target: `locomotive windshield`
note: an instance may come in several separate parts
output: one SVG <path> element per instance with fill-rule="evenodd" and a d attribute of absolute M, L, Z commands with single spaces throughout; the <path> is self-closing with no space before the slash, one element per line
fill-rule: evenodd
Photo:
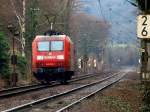
<path fill-rule="evenodd" d="M 51 41 L 51 51 L 62 51 L 63 49 L 63 41 Z"/>
<path fill-rule="evenodd" d="M 63 41 L 54 41 L 48 42 L 50 41 L 46 41 L 42 42 L 38 42 L 38 51 L 42 52 L 43 51 L 63 51 Z"/>
<path fill-rule="evenodd" d="M 38 42 L 38 51 L 50 51 L 50 46 L 49 48 L 50 44 L 48 41 L 43 41 L 45 42 Z"/>

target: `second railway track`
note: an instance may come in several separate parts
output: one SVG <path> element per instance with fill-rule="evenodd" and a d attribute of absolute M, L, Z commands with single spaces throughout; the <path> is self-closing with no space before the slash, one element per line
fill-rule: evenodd
<path fill-rule="evenodd" d="M 0 99 L 7 98 L 21 94 L 27 93 L 28 92 L 35 91 L 39 90 L 44 89 L 55 86 L 60 85 L 59 83 L 53 83 L 50 85 L 44 85 L 38 84 L 26 86 L 12 88 L 3 90 L 0 91 Z M 71 80 L 68 82 L 72 82 L 88 78 L 96 76 L 97 75 L 92 76 L 91 74 L 86 74 L 88 75 L 83 75 L 79 77 L 75 77 Z"/>
<path fill-rule="evenodd" d="M 10 108 L 11 108 L 18 105 L 22 105 L 22 104 L 37 100 L 44 97 L 53 95 L 69 89 L 70 88 L 74 88 L 76 86 L 82 85 L 84 82 L 89 83 L 89 81 L 95 80 L 98 78 L 96 77 L 102 78 L 107 76 L 115 72 L 108 72 L 104 73 L 90 74 L 85 75 L 81 75 L 73 77 L 72 81 L 71 79 L 68 85 L 62 85 L 58 83 L 53 83 L 52 85 L 48 85 L 51 87 L 45 87 L 43 90 L 43 88 L 36 90 L 36 89 L 34 90 L 33 88 L 33 91 L 29 89 L 29 92 L 28 90 L 14 91 L 12 92 L 11 90 L 11 93 L 7 93 L 6 95 L 2 95 L 5 97 L 0 98 L 0 111 Z"/>

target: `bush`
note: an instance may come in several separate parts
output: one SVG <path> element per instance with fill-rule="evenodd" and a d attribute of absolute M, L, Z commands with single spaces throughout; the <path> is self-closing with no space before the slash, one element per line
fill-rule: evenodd
<path fill-rule="evenodd" d="M 27 62 L 26 58 L 21 56 L 22 55 L 18 55 L 17 58 L 17 72 L 18 72 L 21 79 L 26 79 L 27 66 Z"/>
<path fill-rule="evenodd" d="M 4 79 L 9 79 L 10 75 L 10 64 L 9 66 L 10 56 L 8 52 L 9 50 L 9 45 L 7 41 L 3 32 L 1 30 L 0 33 L 0 77 Z"/>

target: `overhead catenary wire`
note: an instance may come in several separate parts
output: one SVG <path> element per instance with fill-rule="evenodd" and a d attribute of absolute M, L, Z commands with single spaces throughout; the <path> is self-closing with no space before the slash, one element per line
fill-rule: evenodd
<path fill-rule="evenodd" d="M 50 19 L 48 15 L 44 15 L 46 17 L 46 21 L 40 24 L 37 25 L 38 28 L 39 27 L 48 24 L 51 26 L 52 29 L 53 25 L 55 25 L 55 24 L 61 24 L 61 25 L 64 25 L 65 23 L 56 23 L 56 18 L 61 15 L 67 10 L 68 7 L 68 2 L 67 3 L 65 1 L 63 1 L 63 5 L 60 7 L 59 11 L 58 11 L 59 13 L 53 15 L 53 17 L 51 17 L 53 19 L 53 21 L 51 20 Z M 69 0 L 68 0 L 69 1 Z M 64 5 L 64 6 L 63 6 Z M 51 22 L 52 21 L 52 22 Z"/>
<path fill-rule="evenodd" d="M 125 19 L 125 18 L 128 19 L 130 23 L 132 22 L 133 24 L 135 21 L 131 21 L 131 20 L 129 20 L 127 17 L 115 11 L 113 11 L 111 9 L 109 11 L 116 14 L 118 16 Z M 103 15 L 102 7 L 101 7 L 101 0 L 98 0 L 99 3 L 100 12 L 101 12 L 101 14 L 106 22 L 106 20 L 105 16 Z M 121 24 L 117 23 L 122 26 Z M 123 27 L 125 27 L 124 24 Z M 132 34 L 133 32 L 131 32 Z M 111 21 L 113 21 L 111 20 Z M 127 29 L 127 27 L 126 28 Z M 112 22 L 113 23 L 113 22 Z M 129 29 L 128 30 L 129 30 Z"/>
<path fill-rule="evenodd" d="M 98 0 L 99 10 L 99 12 L 103 18 L 103 19 L 106 24 L 107 21 L 103 13 L 102 5 L 101 4 L 101 0 Z"/>
<path fill-rule="evenodd" d="M 131 23 L 135 23 L 135 20 L 132 20 L 122 14 L 121 14 L 118 12 L 111 9 L 113 8 L 109 8 L 109 12 L 114 14 L 118 16 L 120 20 L 121 19 L 125 19 L 124 20 L 129 22 L 131 25 Z M 111 24 L 115 24 L 113 25 L 117 24 L 122 27 L 126 29 L 125 33 L 126 32 L 128 33 L 126 34 L 130 37 L 133 35 L 130 35 L 135 33 L 129 29 L 125 24 L 121 24 L 117 21 L 116 20 L 115 18 L 116 23 L 115 21 L 114 23 L 113 21 L 115 20 L 111 21 Z M 122 32 L 124 32 L 124 30 L 119 30 Z M 113 19 L 111 18 L 111 20 Z M 114 33 L 113 31 L 112 33 Z M 120 33 L 119 32 L 119 34 L 120 34 Z"/>
<path fill-rule="evenodd" d="M 111 9 L 111 13 L 112 13 L 123 19 L 129 20 L 131 22 L 136 23 L 136 22 L 135 18 L 134 20 L 131 20 L 127 17 L 122 14 L 119 13 Z"/>

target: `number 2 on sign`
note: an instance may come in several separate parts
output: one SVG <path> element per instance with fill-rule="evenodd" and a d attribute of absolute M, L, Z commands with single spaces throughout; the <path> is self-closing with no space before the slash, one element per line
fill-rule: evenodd
<path fill-rule="evenodd" d="M 148 31 L 146 30 L 147 22 L 146 24 L 147 20 L 147 16 L 142 16 L 142 20 L 143 18 L 144 20 L 142 25 L 144 26 L 141 33 L 143 37 L 144 36 L 147 36 L 148 35 Z"/>

